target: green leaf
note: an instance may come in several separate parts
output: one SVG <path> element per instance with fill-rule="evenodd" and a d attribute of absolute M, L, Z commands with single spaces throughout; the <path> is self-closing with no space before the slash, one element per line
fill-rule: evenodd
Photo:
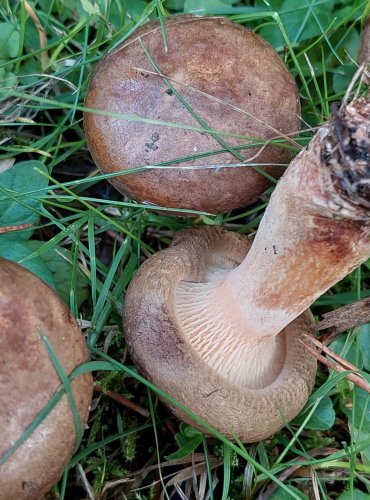
<path fill-rule="evenodd" d="M 14 88 L 16 85 L 18 80 L 17 76 L 14 73 L 10 72 L 6 72 L 1 78 L 1 86 L 4 88 Z"/>
<path fill-rule="evenodd" d="M 355 427 L 351 426 L 350 421 L 349 422 L 349 427 L 352 438 L 355 443 L 358 443 L 369 442 L 370 438 L 370 433 L 362 430 L 361 431 L 359 430 Z M 364 465 L 369 466 L 370 464 L 370 447 L 368 446 L 360 451 L 361 459 Z"/>
<path fill-rule="evenodd" d="M 333 45 L 338 47 L 338 53 L 344 60 L 348 61 L 348 56 L 353 59 L 357 60 L 360 37 L 358 30 L 354 29 L 348 30 L 347 27 L 342 27 L 341 29 L 335 30 L 330 38 Z M 333 63 L 337 65 L 339 63 L 334 60 L 333 54 L 329 54 L 329 60 L 328 64 L 331 65 L 330 60 L 333 59 Z"/>
<path fill-rule="evenodd" d="M 272 493 L 269 497 L 270 500 L 291 500 L 292 496 L 292 495 L 280 487 Z M 289 485 L 289 489 L 293 492 L 300 498 L 304 500 L 308 500 L 308 497 L 305 495 L 299 490 L 293 486 Z"/>
<path fill-rule="evenodd" d="M 126 3 L 126 12 L 128 17 L 135 20 L 135 21 L 141 17 L 147 6 L 147 3 L 143 0 L 127 0 Z"/>
<path fill-rule="evenodd" d="M 353 404 L 349 407 L 345 405 L 343 406 L 343 410 L 348 419 L 348 424 L 352 438 L 355 443 L 362 443 L 370 440 L 370 396 L 366 391 L 356 386 L 353 389 L 353 395 L 352 400 Z M 363 462 L 366 465 L 370 465 L 370 446 L 361 450 L 360 454 Z"/>
<path fill-rule="evenodd" d="M 370 324 L 368 323 L 361 326 L 359 333 L 357 337 L 360 349 L 362 354 L 363 360 L 363 365 L 366 370 L 370 372 Z"/>
<path fill-rule="evenodd" d="M 333 20 L 331 14 L 334 4 L 334 0 L 302 2 L 297 3 L 297 0 L 286 0 L 282 2 L 279 0 L 269 0 L 270 11 L 279 12 L 281 20 L 287 33 L 289 39 L 292 44 L 297 44 L 303 41 L 323 34 Z M 275 48 L 282 47 L 285 43 L 278 25 L 271 25 L 262 28 L 259 32 L 261 36 L 269 41 Z M 258 4 L 262 8 L 266 8 L 266 3 L 261 0 Z"/>
<path fill-rule="evenodd" d="M 185 436 L 189 438 L 193 438 L 200 435 L 201 437 L 202 435 L 202 433 L 198 430 L 192 426 L 183 422 L 181 422 L 179 427 L 181 435 Z"/>
<path fill-rule="evenodd" d="M 343 64 L 336 69 L 333 78 L 333 89 L 335 93 L 342 93 L 346 91 L 352 79 L 357 68 L 354 64 Z"/>
<path fill-rule="evenodd" d="M 306 429 L 322 430 L 330 429 L 333 425 L 335 420 L 335 413 L 332 402 L 329 396 L 324 396 L 320 401 L 314 412 L 308 421 L 305 425 Z M 301 425 L 307 416 L 307 410 L 293 420 L 292 425 Z"/>
<path fill-rule="evenodd" d="M 90 15 L 99 15 L 101 14 L 100 9 L 97 3 L 89 1 L 90 0 L 80 0 L 82 7 L 85 12 Z"/>
<path fill-rule="evenodd" d="M 9 169 L 0 174 L 0 227 L 24 224 L 37 224 L 40 219 L 40 215 L 42 208 L 42 197 L 46 195 L 47 190 L 48 180 L 41 172 L 46 172 L 46 168 L 43 163 L 35 160 L 27 161 L 16 163 Z M 27 230 L 1 234 L 1 241 L 27 240 L 33 232 L 32 228 Z M 36 193 L 28 196 L 28 193 L 35 190 L 42 190 Z"/>
<path fill-rule="evenodd" d="M 47 266 L 45 264 L 41 259 L 37 257 L 21 262 L 23 259 L 32 255 L 32 251 L 26 247 L 26 243 L 21 241 L 12 241 L 11 246 L 7 240 L 3 239 L 3 235 L 1 235 L 0 242 L 0 257 L 2 257 L 12 261 L 18 263 L 33 273 L 48 284 L 50 286 L 55 289 L 56 285 L 53 277 Z"/>
<path fill-rule="evenodd" d="M 344 356 L 346 360 L 360 369 L 363 367 L 363 362 L 361 354 L 357 349 L 356 344 L 353 342 L 349 344 L 348 343 L 347 335 L 342 335 L 337 337 L 334 341 L 330 343 L 330 347 L 337 355 Z"/>
<path fill-rule="evenodd" d="M 35 60 L 29 60 L 22 63 L 19 73 L 20 77 L 21 75 L 21 80 L 22 84 L 27 85 L 34 85 L 40 82 L 40 78 L 39 74 L 41 69 L 40 70 L 40 65 L 39 61 Z"/>
<path fill-rule="evenodd" d="M 19 45 L 19 33 L 14 25 L 6 22 L 0 22 L 0 59 L 4 59 L 11 60 L 17 57 L 18 53 Z"/>
<path fill-rule="evenodd" d="M 73 259 L 72 254 L 69 250 L 57 246 L 50 248 L 46 251 L 42 251 L 43 241 L 29 240 L 26 244 L 27 247 L 32 253 L 40 251 L 40 255 L 37 257 L 48 269 L 52 276 L 55 285 L 54 285 L 58 295 L 68 306 L 69 304 L 71 287 L 72 271 L 72 263 Z M 89 293 L 88 289 L 89 281 L 87 277 L 82 272 L 78 272 L 78 286 L 75 292 L 76 301 L 78 306 L 87 299 Z"/>
<path fill-rule="evenodd" d="M 233 3 L 235 3 L 235 0 L 185 0 L 184 5 L 184 12 L 192 12 L 196 13 L 198 12 L 204 15 L 205 13 L 211 14 L 218 9 L 232 6 Z"/>
<path fill-rule="evenodd" d="M 173 460 L 183 458 L 189 455 L 195 451 L 198 446 L 202 443 L 202 436 L 201 434 L 193 438 L 187 438 L 180 434 L 176 434 L 176 439 L 179 445 L 179 450 L 165 457 L 168 460 Z"/>
<path fill-rule="evenodd" d="M 364 432 L 370 434 L 370 394 L 358 387 L 356 385 L 353 390 L 354 395 L 352 408 L 350 410 L 346 409 L 345 412 L 349 415 L 349 419 L 356 427 L 359 431 Z"/>
<path fill-rule="evenodd" d="M 347 491 L 341 494 L 338 498 L 338 500 L 368 500 L 369 498 L 369 494 L 364 493 L 359 490 L 354 490 L 350 491 Z"/>
<path fill-rule="evenodd" d="M 167 8 L 173 10 L 182 11 L 184 7 L 185 0 L 165 0 L 164 5 Z"/>
<path fill-rule="evenodd" d="M 165 457 L 168 460 L 172 460 L 186 457 L 187 456 L 196 450 L 197 447 L 202 443 L 203 437 L 202 433 L 193 427 L 189 425 L 182 422 L 180 425 L 180 432 L 176 434 L 175 438 L 179 446 L 179 450 Z"/>

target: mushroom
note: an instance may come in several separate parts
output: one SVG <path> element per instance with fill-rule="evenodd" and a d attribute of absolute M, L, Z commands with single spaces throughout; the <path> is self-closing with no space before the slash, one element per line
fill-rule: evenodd
<path fill-rule="evenodd" d="M 291 160 L 291 152 L 283 145 L 271 145 L 268 140 L 286 138 L 299 130 L 300 105 L 295 83 L 283 62 L 273 48 L 257 34 L 224 18 L 181 15 L 166 19 L 165 28 L 168 52 L 165 48 L 159 20 L 147 23 L 124 42 L 106 55 L 97 67 L 91 79 L 85 102 L 86 106 L 101 112 L 84 112 L 84 124 L 88 146 L 97 165 L 103 173 L 124 173 L 109 179 L 120 192 L 140 202 L 148 202 L 159 206 L 211 212 L 222 212 L 251 203 L 268 187 L 269 179 L 253 167 L 239 164 L 250 161 L 261 165 L 260 169 L 275 177 L 281 175 L 284 165 Z M 181 126 L 170 126 L 159 122 L 174 122 Z M 223 136 L 219 131 L 234 134 L 234 137 Z M 198 128 L 213 130 L 205 134 Z M 162 168 L 154 168 L 159 163 L 163 164 Z M 236 133 L 248 138 L 237 138 Z"/>
<path fill-rule="evenodd" d="M 80 375 L 73 379 L 71 385 L 74 403 L 64 393 L 53 408 L 32 432 L 30 427 L 63 385 L 55 360 L 59 363 L 62 371 L 68 376 L 80 365 L 88 360 L 88 352 L 83 338 L 75 320 L 67 308 L 48 285 L 20 265 L 1 258 L 0 266 L 0 423 L 2 438 L 0 444 L 0 499 L 39 499 L 59 480 L 75 449 L 76 443 L 76 423 L 82 431 L 86 425 L 92 393 L 92 378 L 90 374 Z M 79 416 L 78 422 L 73 419 Z"/>
<path fill-rule="evenodd" d="M 297 415 L 307 400 L 315 379 L 316 361 L 302 346 L 300 339 L 303 334 L 312 333 L 313 320 L 307 308 L 325 291 L 370 256 L 370 154 L 369 147 L 370 125 L 370 101 L 362 98 L 336 110 L 332 120 L 319 129 L 308 146 L 292 162 L 275 189 L 253 242 L 247 237 L 214 227 L 191 228 L 177 234 L 170 247 L 150 257 L 140 268 L 130 285 L 125 299 L 124 322 L 127 343 L 136 364 L 151 381 L 230 439 L 237 436 L 244 442 L 253 442 L 269 437 Z M 194 425 L 188 415 L 173 405 L 172 410 L 177 416 Z"/>

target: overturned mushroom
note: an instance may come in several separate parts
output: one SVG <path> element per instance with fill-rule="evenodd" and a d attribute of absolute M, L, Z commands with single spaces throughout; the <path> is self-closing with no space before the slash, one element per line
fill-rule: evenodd
<path fill-rule="evenodd" d="M 304 405 L 313 385 L 316 368 L 315 359 L 305 352 L 299 341 L 302 334 L 312 332 L 312 319 L 308 308 L 316 298 L 370 256 L 370 156 L 369 152 L 370 118 L 370 100 L 360 99 L 335 111 L 332 120 L 320 128 L 307 148 L 298 155 L 278 184 L 253 242 L 247 238 L 213 227 L 186 230 L 178 234 L 169 248 L 153 256 L 142 265 L 127 292 L 124 315 L 127 342 L 136 363 L 151 380 L 173 397 L 228 437 L 239 436 L 243 441 L 253 442 L 270 436 L 296 415 Z M 184 420 L 190 421 L 185 413 L 173 406 L 174 413 Z"/>
<path fill-rule="evenodd" d="M 165 50 L 162 30 L 159 21 L 148 22 L 123 43 L 105 56 L 93 74 L 86 98 L 86 107 L 113 113 L 114 117 L 91 112 L 84 113 L 84 122 L 88 146 L 97 165 L 105 173 L 124 172 L 120 176 L 109 178 L 115 187 L 124 194 L 140 202 L 148 202 L 167 207 L 202 210 L 215 213 L 246 205 L 256 199 L 269 186 L 269 180 L 254 168 L 239 165 L 247 158 L 261 165 L 260 169 L 274 176 L 281 175 L 283 168 L 275 165 L 288 163 L 292 154 L 287 148 L 267 143 L 270 138 L 283 138 L 298 131 L 300 108 L 297 90 L 293 79 L 274 49 L 257 34 L 224 18 L 213 18 L 179 15 L 166 20 L 165 28 L 168 51 Z M 224 136 L 213 132 L 221 131 L 246 136 L 255 140 Z M 180 127 L 151 123 L 150 120 L 179 123 Z M 144 171 L 138 167 L 153 166 L 159 163 L 165 164 L 160 168 L 151 168 Z M 211 133 L 195 131 L 190 127 L 210 129 Z M 118 113 L 131 115 L 131 119 L 119 118 Z M 138 172 L 125 174 L 127 170 L 137 168 Z M 239 164 L 231 168 L 230 164 Z"/>
<path fill-rule="evenodd" d="M 61 377 L 47 347 L 51 349 L 65 374 L 70 375 L 76 367 L 88 360 L 88 352 L 83 338 L 73 317 L 51 288 L 23 267 L 4 259 L 0 259 L 0 422 L 2 438 L 0 444 L 0 498 L 6 500 L 39 499 L 59 480 L 75 449 L 77 432 L 76 427 L 82 432 L 86 424 L 92 393 L 92 378 L 90 374 L 79 375 L 71 383 L 74 404 L 65 393 L 40 424 L 29 433 L 32 424 L 63 385 Z"/>

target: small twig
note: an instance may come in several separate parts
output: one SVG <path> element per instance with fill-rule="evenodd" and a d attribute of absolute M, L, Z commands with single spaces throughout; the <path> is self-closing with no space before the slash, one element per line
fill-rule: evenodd
<path fill-rule="evenodd" d="M 313 344 L 317 348 L 332 358 L 334 361 L 329 360 L 314 348 L 308 345 L 300 338 L 300 341 L 304 348 L 318 360 L 329 368 L 339 373 L 342 373 L 348 370 L 358 372 L 360 369 L 335 353 L 320 341 L 308 335 L 302 334 L 305 341 Z M 356 373 L 350 373 L 345 376 L 349 380 L 359 387 L 370 393 L 370 386 L 362 376 Z"/>
<path fill-rule="evenodd" d="M 326 354 L 327 354 L 336 361 L 347 370 L 351 370 L 358 371 L 358 367 L 357 367 L 345 359 L 334 352 L 319 340 L 310 336 L 306 334 L 303 334 L 303 337 L 310 342 L 320 349 Z"/>
<path fill-rule="evenodd" d="M 330 328 L 330 335 L 331 337 L 343 332 L 351 328 L 357 327 L 365 323 L 370 321 L 370 297 L 357 301 L 352 304 L 344 306 L 324 314 L 322 319 L 316 326 L 316 330 L 319 331 Z"/>
<path fill-rule="evenodd" d="M 109 390 L 105 390 L 105 389 L 98 385 L 94 385 L 94 391 L 107 396 L 121 404 L 142 415 L 143 416 L 148 418 L 150 415 L 149 411 L 137 404 L 127 398 L 126 398 L 114 391 Z"/>

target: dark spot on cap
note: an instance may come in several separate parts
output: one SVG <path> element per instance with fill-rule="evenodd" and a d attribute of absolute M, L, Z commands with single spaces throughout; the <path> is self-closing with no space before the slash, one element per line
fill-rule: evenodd
<path fill-rule="evenodd" d="M 22 488 L 25 492 L 30 493 L 36 493 L 39 489 L 39 485 L 36 483 L 32 481 L 23 481 L 22 486 Z"/>

